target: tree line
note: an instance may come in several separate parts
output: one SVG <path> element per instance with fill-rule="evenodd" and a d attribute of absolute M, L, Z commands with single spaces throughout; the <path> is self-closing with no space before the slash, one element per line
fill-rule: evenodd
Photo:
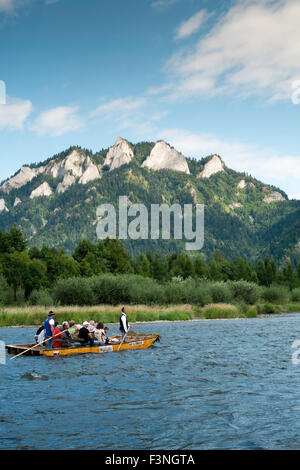
<path fill-rule="evenodd" d="M 33 291 L 52 289 L 58 280 L 80 277 L 90 277 L 104 273 L 109 273 L 114 275 L 127 274 L 136 274 L 145 278 L 151 278 L 161 283 L 191 279 L 200 279 L 212 281 L 238 281 L 243 280 L 267 287 L 275 284 L 284 285 L 291 290 L 300 287 L 300 262 L 295 270 L 290 262 L 281 267 L 277 266 L 273 258 L 267 257 L 254 264 L 247 261 L 240 257 L 232 260 L 227 259 L 220 251 L 216 251 L 210 260 L 206 261 L 202 254 L 171 253 L 164 255 L 148 251 L 135 257 L 131 256 L 118 239 L 112 239 L 100 240 L 95 244 L 86 239 L 82 239 L 71 255 L 67 255 L 64 250 L 46 246 L 28 248 L 27 243 L 21 231 L 15 226 L 8 231 L 0 231 L 0 265 L 1 287 L 0 291 L 4 291 L 6 287 L 12 291 L 13 302 L 17 300 L 18 289 L 22 289 L 24 293 L 24 300 L 28 301 Z"/>

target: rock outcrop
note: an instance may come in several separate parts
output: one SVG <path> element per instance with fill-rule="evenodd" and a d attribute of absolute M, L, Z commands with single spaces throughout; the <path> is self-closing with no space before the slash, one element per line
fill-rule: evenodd
<path fill-rule="evenodd" d="M 248 182 L 244 179 L 243 179 L 238 183 L 237 188 L 238 190 L 242 189 L 246 189 L 248 187 L 255 188 L 255 186 L 252 182 Z"/>
<path fill-rule="evenodd" d="M 190 174 L 190 172 L 187 161 L 184 156 L 169 145 L 165 141 L 160 141 L 155 144 L 150 154 L 143 163 L 142 166 L 153 170 L 169 169 L 172 170 L 187 173 L 185 174 Z"/>
<path fill-rule="evenodd" d="M 100 178 L 100 174 L 98 169 L 96 165 L 92 163 L 92 162 L 88 156 L 87 159 L 84 165 L 85 170 L 83 174 L 79 180 L 79 184 L 84 184 L 84 185 L 90 182 Z"/>
<path fill-rule="evenodd" d="M 54 160 L 50 161 L 47 165 L 36 168 L 31 168 L 27 166 L 23 166 L 19 172 L 15 176 L 4 182 L 0 188 L 2 191 L 8 194 L 11 190 L 20 188 L 31 182 L 36 177 L 41 174 L 49 175 L 56 179 L 57 178 L 64 178 L 63 182 L 58 185 L 58 193 L 64 192 L 70 185 L 74 184 L 77 178 L 79 178 L 79 184 L 86 184 L 91 181 L 101 178 L 98 168 L 92 161 L 90 157 L 77 150 L 73 150 L 66 158 L 58 162 Z"/>
<path fill-rule="evenodd" d="M 16 207 L 22 202 L 20 198 L 16 197 L 14 203 L 14 207 Z"/>
<path fill-rule="evenodd" d="M 27 166 L 22 166 L 22 167 L 18 173 L 14 176 L 2 184 L 0 188 L 2 191 L 8 194 L 11 190 L 16 189 L 18 189 L 30 182 L 39 174 L 44 170 L 44 167 L 36 168 L 31 168 Z"/>
<path fill-rule="evenodd" d="M 269 204 L 273 202 L 285 201 L 286 199 L 282 194 L 276 191 L 274 191 L 264 197 L 263 201 Z"/>
<path fill-rule="evenodd" d="M 37 197 L 44 197 L 42 196 L 48 197 L 52 195 L 53 193 L 52 189 L 51 188 L 47 182 L 45 182 L 31 192 L 30 197 L 30 199 L 33 199 Z"/>
<path fill-rule="evenodd" d="M 129 144 L 126 140 L 119 136 L 115 144 L 115 145 L 110 148 L 106 156 L 103 166 L 109 167 L 109 172 L 120 167 L 125 164 L 130 163 L 134 155 L 132 150 Z"/>
<path fill-rule="evenodd" d="M 57 194 L 61 194 L 65 192 L 70 186 L 74 184 L 76 180 L 75 176 L 72 175 L 68 173 L 64 176 L 64 178 L 62 182 L 58 184 L 56 191 Z"/>
<path fill-rule="evenodd" d="M 8 208 L 7 208 L 5 200 L 3 199 L 4 198 L 0 199 L 0 213 L 4 212 L 2 211 L 9 212 Z"/>
<path fill-rule="evenodd" d="M 233 210 L 236 210 L 234 209 L 238 208 L 242 207 L 242 204 L 238 202 L 233 202 L 230 206 L 229 204 L 229 208 Z"/>
<path fill-rule="evenodd" d="M 98 168 L 92 161 L 89 157 L 82 153 L 77 150 L 73 150 L 65 159 L 60 162 L 52 162 L 48 164 L 44 172 L 56 178 L 64 177 L 64 181 L 59 184 L 59 191 L 66 190 L 69 186 L 75 182 L 75 178 L 80 178 L 79 181 L 80 184 L 86 184 L 89 182 L 100 178 L 100 174 Z M 68 176 L 66 179 L 66 174 Z"/>
<path fill-rule="evenodd" d="M 224 164 L 221 159 L 218 155 L 213 155 L 210 159 L 205 165 L 203 171 L 198 174 L 198 178 L 209 178 L 213 175 L 219 172 L 224 172 Z"/>
<path fill-rule="evenodd" d="M 240 180 L 240 181 L 237 186 L 238 189 L 245 189 L 247 186 L 247 181 L 246 183 L 245 179 L 244 179 Z"/>

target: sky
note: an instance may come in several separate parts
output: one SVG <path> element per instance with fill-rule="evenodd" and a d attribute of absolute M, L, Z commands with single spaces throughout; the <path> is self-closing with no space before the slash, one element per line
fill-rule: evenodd
<path fill-rule="evenodd" d="M 79 145 L 95 152 L 113 145 L 119 135 L 132 142 L 165 140 L 188 157 L 201 158 L 211 154 L 219 154 L 229 168 L 248 173 L 264 182 L 282 188 L 290 198 L 300 199 L 300 155 L 299 140 L 300 118 L 300 0 L 107 0 L 0 0 L 0 181 L 12 175 L 23 165 L 42 161 L 74 145 Z"/>

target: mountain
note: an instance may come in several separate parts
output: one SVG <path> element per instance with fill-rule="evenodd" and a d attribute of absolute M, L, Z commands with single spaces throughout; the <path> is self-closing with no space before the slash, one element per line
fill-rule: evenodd
<path fill-rule="evenodd" d="M 129 204 L 142 203 L 149 208 L 151 204 L 201 204 L 205 204 L 205 243 L 202 251 L 209 259 L 217 248 L 229 258 L 241 256 L 252 262 L 266 255 L 274 256 L 277 262 L 283 263 L 289 256 L 295 264 L 300 258 L 300 201 L 290 201 L 284 192 L 277 188 L 261 182 L 246 173 L 241 173 L 228 168 L 219 155 L 211 155 L 201 160 L 187 158 L 164 141 L 131 143 L 119 136 L 114 146 L 95 153 L 75 146 L 40 163 L 22 167 L 15 175 L 0 184 L 0 229 L 7 230 L 14 224 L 21 228 L 30 245 L 64 247 L 67 252 L 71 252 L 83 236 L 96 243 L 97 206 L 108 203 L 118 206 L 119 196 L 127 195 Z M 184 242 L 180 240 L 124 240 L 125 247 L 133 254 L 149 249 L 164 252 L 184 250 Z"/>

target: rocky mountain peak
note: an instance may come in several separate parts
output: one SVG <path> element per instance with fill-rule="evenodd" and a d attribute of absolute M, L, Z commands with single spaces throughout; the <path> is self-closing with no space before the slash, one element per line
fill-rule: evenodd
<path fill-rule="evenodd" d="M 277 191 L 273 191 L 264 197 L 264 202 L 268 203 L 269 204 L 273 202 L 285 201 L 286 199 L 282 194 Z"/>
<path fill-rule="evenodd" d="M 103 165 L 109 167 L 109 172 L 120 167 L 125 164 L 130 163 L 134 155 L 132 150 L 129 144 L 126 140 L 119 136 L 115 144 L 115 145 L 110 148 L 107 154 Z"/>
<path fill-rule="evenodd" d="M 9 194 L 11 190 L 16 189 L 18 189 L 25 185 L 34 179 L 37 175 L 43 171 L 44 167 L 36 168 L 31 168 L 27 166 L 22 166 L 18 173 L 14 176 L 3 183 L 0 188 L 4 193 Z"/>
<path fill-rule="evenodd" d="M 164 141 L 158 141 L 153 148 L 150 154 L 143 163 L 141 167 L 146 167 L 153 170 L 169 169 L 171 170 L 183 172 L 190 175 L 190 172 L 187 161 L 184 156 Z"/>
<path fill-rule="evenodd" d="M 47 182 L 44 182 L 37 188 L 31 192 L 30 199 L 33 199 L 37 197 L 46 196 L 48 197 L 52 195 L 53 193 L 52 189 L 51 188 Z"/>
<path fill-rule="evenodd" d="M 205 165 L 203 171 L 199 173 L 198 178 L 209 178 L 214 174 L 215 174 L 219 172 L 224 172 L 224 164 L 220 157 L 217 155 L 213 155 L 210 159 Z"/>

